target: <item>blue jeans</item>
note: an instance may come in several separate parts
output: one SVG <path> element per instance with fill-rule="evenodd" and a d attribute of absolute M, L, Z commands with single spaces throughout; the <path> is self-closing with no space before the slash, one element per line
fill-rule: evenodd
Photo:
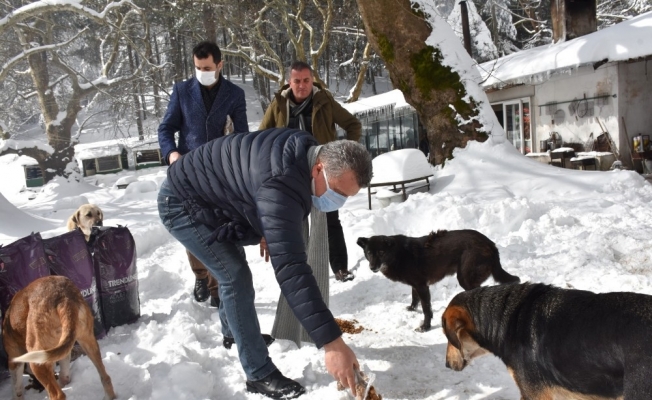
<path fill-rule="evenodd" d="M 182 202 L 173 194 L 166 179 L 162 184 L 158 196 L 159 215 L 167 230 L 188 250 L 203 263 L 219 283 L 220 305 L 220 316 L 223 336 L 234 337 L 238 350 L 241 364 L 248 380 L 261 380 L 277 369 L 269 356 L 266 344 L 262 338 L 254 302 L 255 296 L 251 271 L 247 262 L 243 247 L 235 243 L 214 241 L 209 244 L 207 240 L 213 231 L 210 227 L 195 221 L 185 209 Z"/>

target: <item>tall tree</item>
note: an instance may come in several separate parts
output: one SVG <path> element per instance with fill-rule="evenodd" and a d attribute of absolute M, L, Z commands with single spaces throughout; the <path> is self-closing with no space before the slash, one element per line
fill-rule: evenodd
<path fill-rule="evenodd" d="M 384 60 L 394 87 L 401 89 L 407 100 L 417 111 L 427 131 L 433 163 L 440 164 L 451 157 L 454 147 L 464 147 L 468 140 L 485 141 L 493 129 L 498 135 L 503 134 L 484 93 L 478 85 L 479 77 L 472 60 L 449 26 L 437 13 L 435 0 L 357 0 L 363 19 L 369 41 Z"/>
<path fill-rule="evenodd" d="M 5 54 L 6 62 L 0 68 L 0 83 L 8 76 L 18 75 L 17 66 L 26 66 L 32 85 L 24 91 L 19 87 L 14 87 L 20 97 L 27 99 L 37 98 L 49 146 L 30 147 L 17 143 L 5 148 L 4 153 L 24 154 L 36 159 L 43 171 L 44 180 L 47 182 L 56 176 L 67 176 L 73 171 L 68 167 L 74 156 L 74 148 L 71 139 L 73 126 L 82 107 L 82 100 L 98 92 L 132 79 L 139 74 L 140 68 L 131 74 L 125 71 L 129 69 L 127 58 L 124 53 L 127 49 L 126 42 L 132 39 L 125 36 L 130 24 L 139 19 L 140 10 L 128 0 L 111 2 L 100 12 L 79 3 L 72 2 L 62 3 L 47 1 L 38 1 L 13 10 L 0 20 L 0 35 L 13 38 L 20 46 L 12 47 L 14 54 Z M 82 37 L 99 44 L 99 57 L 94 57 L 91 51 L 83 51 L 85 46 L 79 41 Z M 80 63 L 80 54 L 86 59 Z"/>
<path fill-rule="evenodd" d="M 445 18 L 451 26 L 458 37 L 463 38 L 462 27 L 463 24 L 461 11 L 462 7 L 461 3 L 465 2 L 468 9 L 472 56 L 475 61 L 482 62 L 495 59 L 498 55 L 498 50 L 492 39 L 491 33 L 479 14 L 473 1 L 456 0 L 456 4 L 448 16 Z"/>

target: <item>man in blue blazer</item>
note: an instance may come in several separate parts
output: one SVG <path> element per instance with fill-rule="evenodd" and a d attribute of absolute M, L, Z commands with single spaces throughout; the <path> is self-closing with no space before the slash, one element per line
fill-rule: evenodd
<path fill-rule="evenodd" d="M 212 140 L 234 132 L 239 133 L 249 131 L 246 113 L 246 105 L 243 90 L 221 76 L 221 71 L 224 64 L 219 47 L 213 42 L 206 41 L 197 44 L 193 50 L 193 57 L 196 70 L 195 77 L 174 85 L 173 90 L 165 116 L 158 129 L 159 143 L 164 160 L 170 165 L 188 152 Z M 206 301 L 210 294 L 211 306 L 219 307 L 218 283 L 201 262 L 188 252 L 190 265 L 196 278 L 193 294 L 198 302 Z M 178 144 L 175 140 L 175 135 L 178 131 Z"/>

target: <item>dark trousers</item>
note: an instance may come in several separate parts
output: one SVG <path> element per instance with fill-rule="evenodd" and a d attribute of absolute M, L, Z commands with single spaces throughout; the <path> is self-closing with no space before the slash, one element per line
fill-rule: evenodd
<path fill-rule="evenodd" d="M 348 271 L 348 258 L 346 245 L 338 211 L 334 211 L 326 213 L 328 234 L 329 254 L 330 266 L 334 274 L 339 270 Z"/>
<path fill-rule="evenodd" d="M 187 250 L 187 254 L 190 266 L 197 279 L 201 279 L 208 278 L 208 282 L 207 286 L 210 292 L 211 297 L 219 298 L 218 287 L 218 283 L 217 281 L 206 268 L 197 258 Z"/>

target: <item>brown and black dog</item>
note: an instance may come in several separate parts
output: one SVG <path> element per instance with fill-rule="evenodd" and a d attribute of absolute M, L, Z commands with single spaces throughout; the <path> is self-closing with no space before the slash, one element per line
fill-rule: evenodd
<path fill-rule="evenodd" d="M 49 276 L 35 280 L 13 297 L 5 316 L 2 329 L 4 346 L 9 358 L 9 368 L 14 388 L 14 399 L 23 399 L 22 375 L 24 368 L 24 363 L 28 363 L 35 376 L 45 388 L 51 400 L 63 400 L 66 396 L 60 388 L 70 382 L 70 354 L 74 344 L 78 342 L 91 360 L 99 373 L 105 393 L 104 400 L 116 399 L 111 380 L 103 365 L 98 344 L 94 335 L 93 326 L 94 320 L 90 309 L 78 289 L 70 279 L 60 276 Z M 55 379 L 54 365 L 58 360 L 60 366 L 59 385 Z"/>
<path fill-rule="evenodd" d="M 493 353 L 505 363 L 520 390 L 522 400 L 544 400 L 567 399 L 600 400 L 612 399 L 641 400 L 652 398 L 652 296 L 626 292 L 596 294 L 588 291 L 562 289 L 542 284 L 514 284 L 479 288 L 455 295 L 442 316 L 442 327 L 448 339 L 446 366 L 457 371 L 464 369 L 472 359 L 484 354 Z"/>
<path fill-rule="evenodd" d="M 357 239 L 357 244 L 361 246 L 373 272 L 381 272 L 391 280 L 404 283 L 412 287 L 412 301 L 407 310 L 415 311 L 420 301 L 424 315 L 424 322 L 416 331 L 428 331 L 431 327 L 432 312 L 429 286 L 441 280 L 446 276 L 456 274 L 459 284 L 466 290 L 478 287 L 491 276 L 499 283 L 511 283 L 521 281 L 518 277 L 509 274 L 502 268 L 498 250 L 493 241 L 478 231 L 472 230 L 441 230 L 422 237 L 408 237 L 403 235 L 363 237 Z"/>
<path fill-rule="evenodd" d="M 87 242 L 89 242 L 93 226 L 103 226 L 103 212 L 96 204 L 83 204 L 68 219 L 67 224 L 68 232 L 79 228 L 83 233 Z"/>

